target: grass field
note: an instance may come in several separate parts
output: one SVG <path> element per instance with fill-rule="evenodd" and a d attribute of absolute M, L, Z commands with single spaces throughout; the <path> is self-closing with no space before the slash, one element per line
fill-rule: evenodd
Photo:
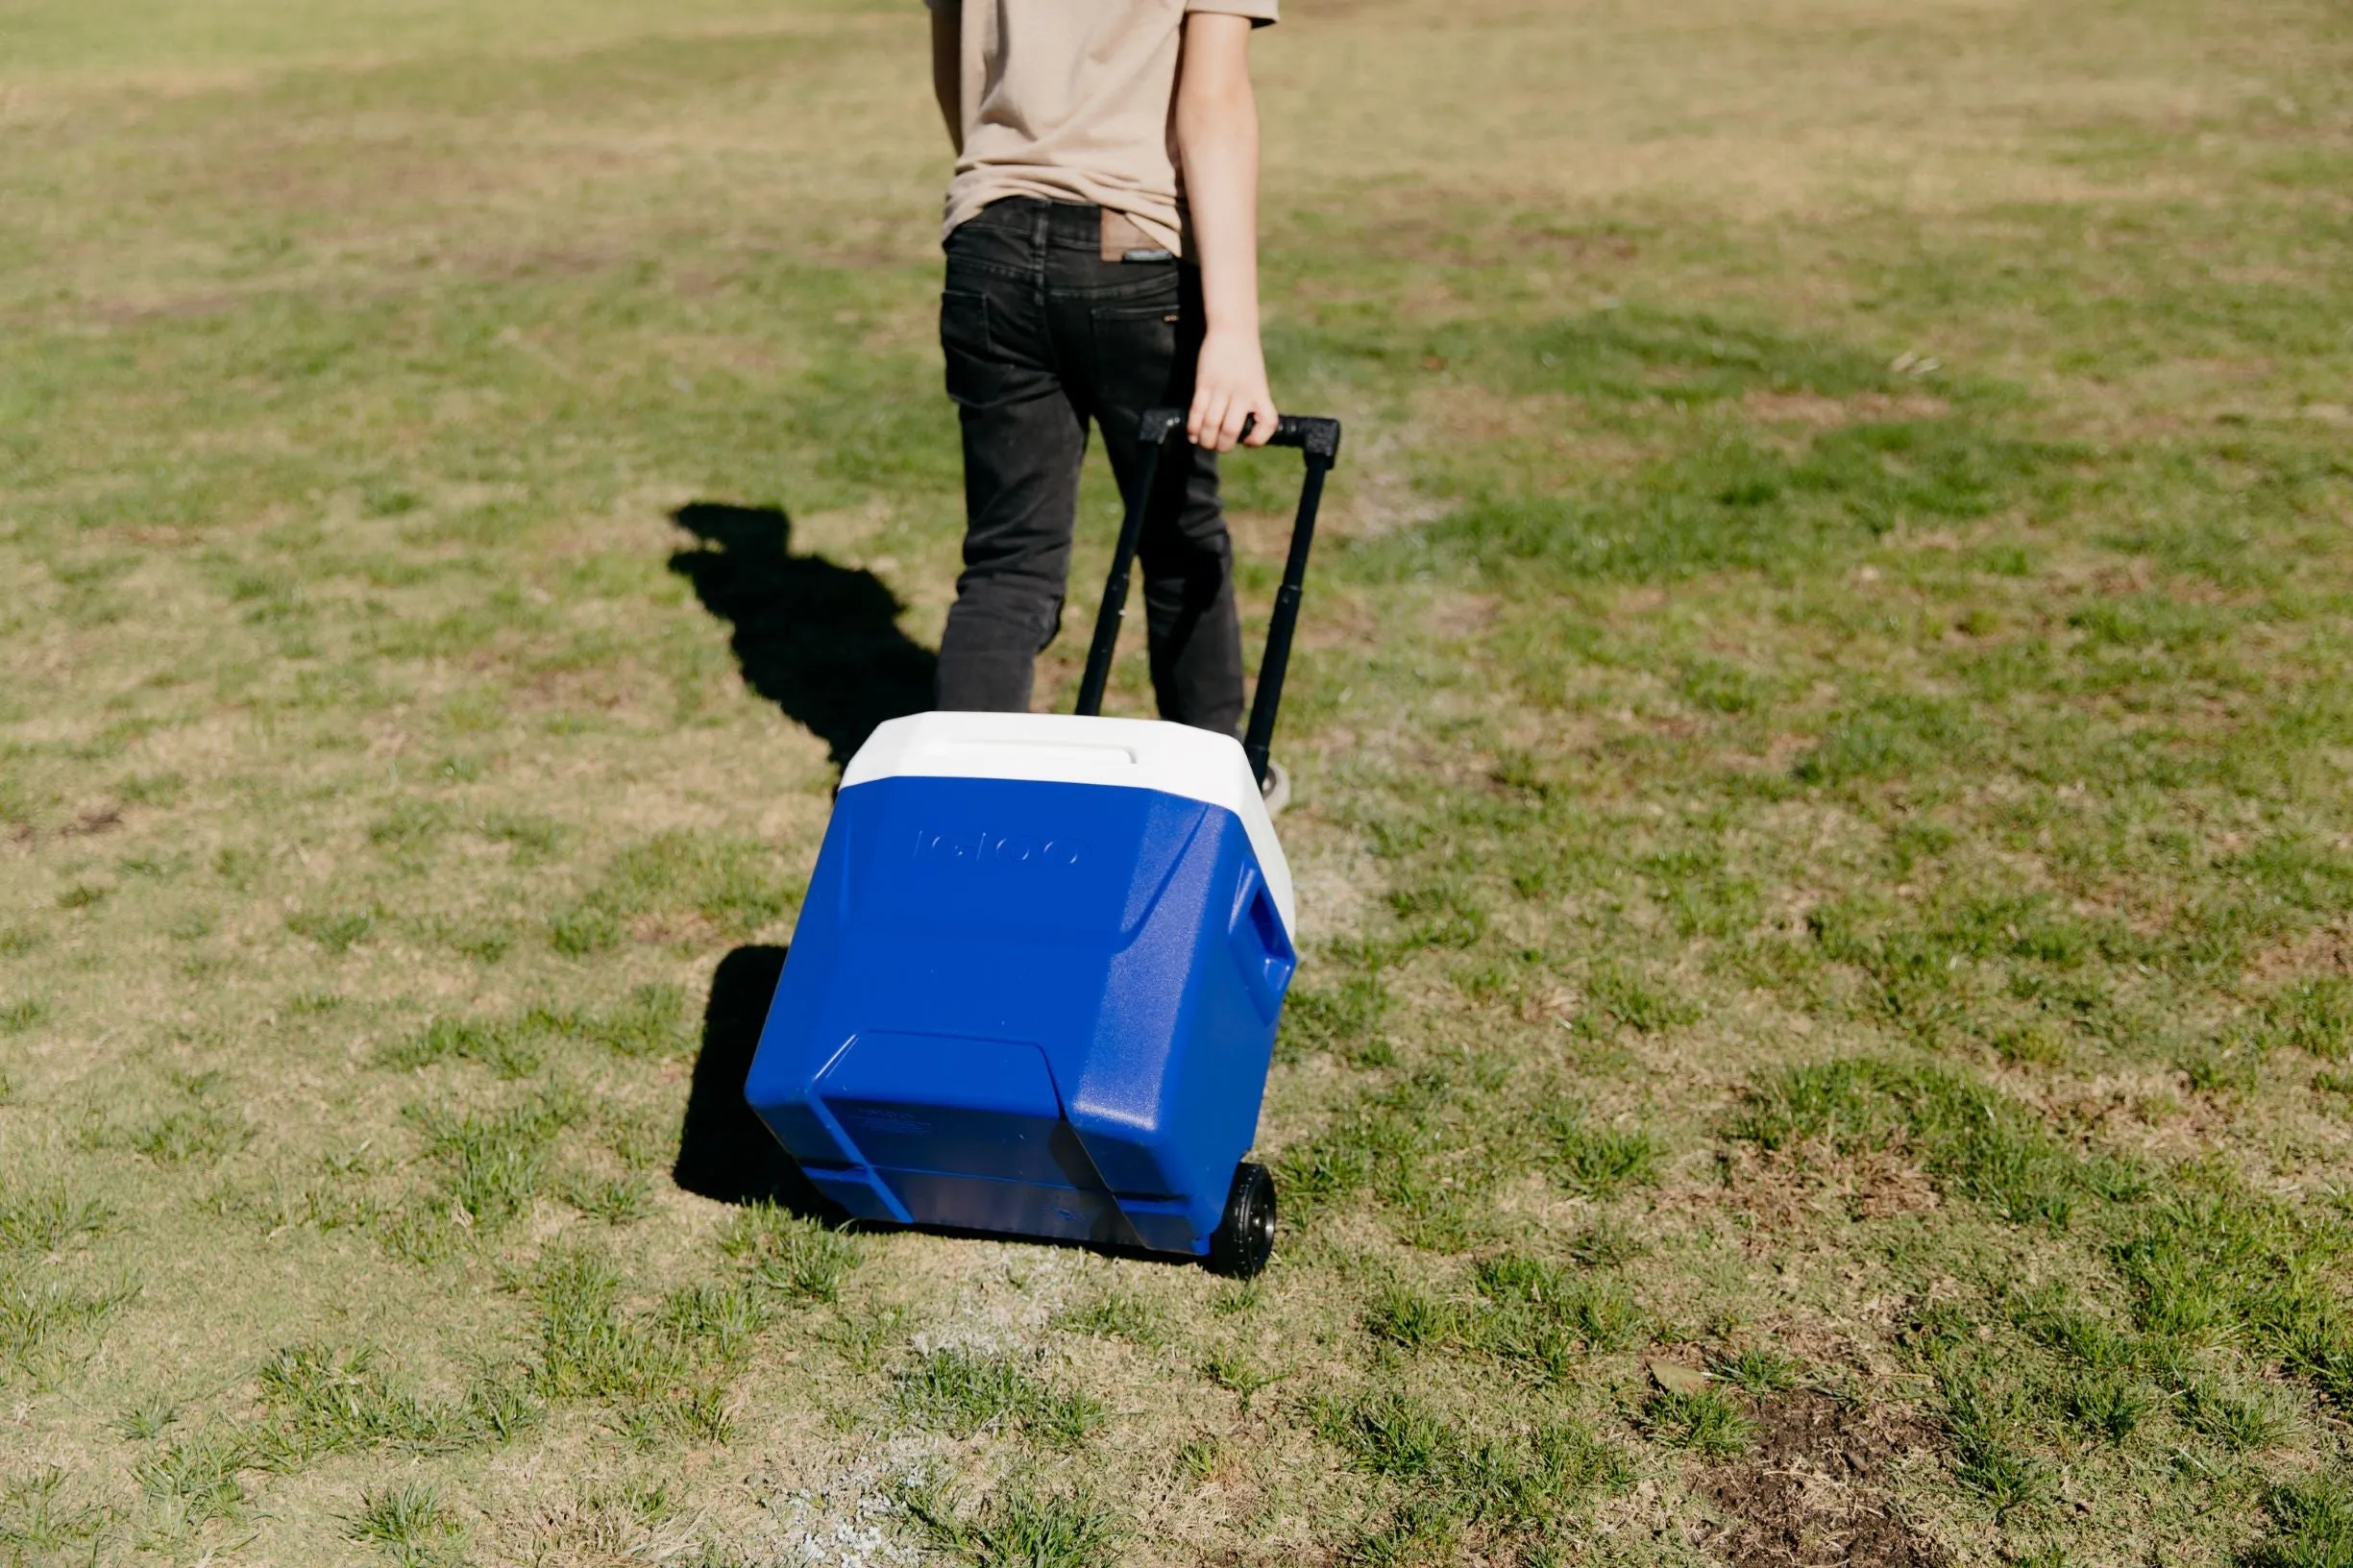
<path fill-rule="evenodd" d="M 933 341 L 939 147 L 913 1 L 0 0 L 0 1552 L 10 1563 L 1104 1563 L 2353 1564 L 2353 14 L 2333 1 L 1296 0 L 1258 51 L 1269 130 L 1270 346 L 1286 405 L 1351 421 L 1283 739 L 1307 944 L 1262 1129 L 1287 1207 L 1278 1265 L 1254 1286 L 1079 1251 L 823 1229 L 765 1199 L 790 1190 L 733 1097 L 845 758 L 878 718 L 920 702 L 955 569 L 959 477 Z M 1234 469 L 1248 602 L 1268 598 L 1294 469 L 1268 456 Z M 1071 625 L 1091 612 L 1114 502 L 1093 476 Z M 1047 686 L 1066 706 L 1080 649 L 1066 637 Z M 1146 710 L 1140 649 L 1115 696 Z"/>

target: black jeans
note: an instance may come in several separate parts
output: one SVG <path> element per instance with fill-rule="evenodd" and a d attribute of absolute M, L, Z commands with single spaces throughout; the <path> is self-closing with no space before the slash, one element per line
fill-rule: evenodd
<path fill-rule="evenodd" d="M 1147 408 L 1189 404 L 1204 321 L 1197 272 L 1173 260 L 1103 261 L 1098 208 L 1017 197 L 993 204 L 949 234 L 941 327 L 948 393 L 960 408 L 968 515 L 963 570 L 939 655 L 936 700 L 942 710 L 1028 711 L 1036 655 L 1058 634 L 1066 591 L 1080 474 L 1091 421 L 1098 426 L 1124 500 L 1132 500 L 1142 468 L 1138 420 Z M 1233 735 L 1242 720 L 1242 672 L 1229 538 L 1220 503 L 1215 456 L 1172 441 L 1139 548 L 1153 680 L 1161 717 Z"/>

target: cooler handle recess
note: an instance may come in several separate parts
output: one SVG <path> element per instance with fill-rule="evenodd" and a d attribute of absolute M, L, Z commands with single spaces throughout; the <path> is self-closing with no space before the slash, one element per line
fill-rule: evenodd
<path fill-rule="evenodd" d="M 1228 930 L 1229 943 L 1240 970 L 1245 988 L 1262 1017 L 1270 1022 L 1279 1017 L 1284 996 L 1297 965 L 1297 958 L 1262 876 L 1254 869 L 1244 868 L 1239 879 Z"/>
<path fill-rule="evenodd" d="M 1303 592 L 1305 576 L 1326 477 L 1336 464 L 1342 437 L 1341 423 L 1330 418 L 1282 416 L 1269 446 L 1298 449 L 1304 453 L 1306 472 L 1282 583 L 1276 599 L 1243 744 L 1256 779 L 1263 786 Z M 1162 407 L 1145 412 L 1139 425 L 1144 463 L 1124 518 L 1095 626 L 1075 712 L 1089 717 L 1099 714 L 1123 619 L 1134 560 L 1157 484 L 1161 458 L 1170 437 L 1185 429 L 1187 411 Z"/>

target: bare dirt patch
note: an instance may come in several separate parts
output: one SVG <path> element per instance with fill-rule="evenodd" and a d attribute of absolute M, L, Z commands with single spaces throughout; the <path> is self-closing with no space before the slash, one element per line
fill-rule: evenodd
<path fill-rule="evenodd" d="M 1750 392 L 1742 401 L 1748 414 L 1763 422 L 1828 429 L 1863 422 L 1940 418 L 1951 411 L 1945 399 L 1926 393 L 1889 394 L 1870 393 L 1838 399 L 1812 392 Z"/>
<path fill-rule="evenodd" d="M 1925 1171 L 1900 1151 L 1878 1150 L 1844 1153 L 1826 1144 L 1811 1143 L 1779 1156 L 1762 1156 L 1743 1145 L 1728 1154 L 1728 1205 L 1748 1216 L 1768 1238 L 1798 1229 L 1822 1216 L 1841 1215 L 1850 1220 L 1875 1219 L 1928 1213 L 1940 1207 L 1941 1199 Z"/>
<path fill-rule="evenodd" d="M 2353 973 L 2353 922 L 2340 921 L 2258 954 L 2248 968 L 2248 979 L 2260 984 L 2275 984 L 2286 979 L 2311 975 Z"/>
<path fill-rule="evenodd" d="M 1920 1429 L 1886 1413 L 1849 1405 L 1818 1390 L 1804 1389 L 1765 1401 L 1757 1406 L 1758 1439 L 1752 1457 L 1720 1475 L 1708 1491 L 1736 1522 L 1720 1548 L 1734 1568 L 1824 1568 L 1835 1564 L 1870 1565 L 1874 1568 L 1944 1568 L 1951 1559 L 1897 1513 L 1884 1487 L 1890 1469 L 1906 1454 L 1927 1445 Z"/>

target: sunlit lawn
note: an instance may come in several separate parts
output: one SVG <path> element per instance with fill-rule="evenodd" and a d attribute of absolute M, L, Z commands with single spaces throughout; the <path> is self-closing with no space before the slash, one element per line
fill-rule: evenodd
<path fill-rule="evenodd" d="M 1258 50 L 1269 129 L 1270 343 L 1286 403 L 1351 425 L 1282 740 L 1307 946 L 1262 1131 L 1287 1206 L 1277 1267 L 1250 1287 L 1165 1264 L 963 1237 L 841 1234 L 812 1220 L 736 1096 L 843 761 L 878 719 L 920 704 L 955 570 L 960 487 L 933 341 L 940 148 L 909 3 L 0 5 L 0 1546 L 11 1561 L 884 1563 L 930 1551 L 979 1562 L 2353 1563 L 2353 25 L 2327 5 L 1599 4 L 1297 0 Z M 1272 592 L 1293 467 L 1268 456 L 1235 471 L 1249 602 Z M 1114 501 L 1093 475 L 1069 625 L 1088 623 Z M 1059 705 L 1076 681 L 1075 637 L 1048 661 Z M 1147 711 L 1139 648 L 1116 702 Z"/>

